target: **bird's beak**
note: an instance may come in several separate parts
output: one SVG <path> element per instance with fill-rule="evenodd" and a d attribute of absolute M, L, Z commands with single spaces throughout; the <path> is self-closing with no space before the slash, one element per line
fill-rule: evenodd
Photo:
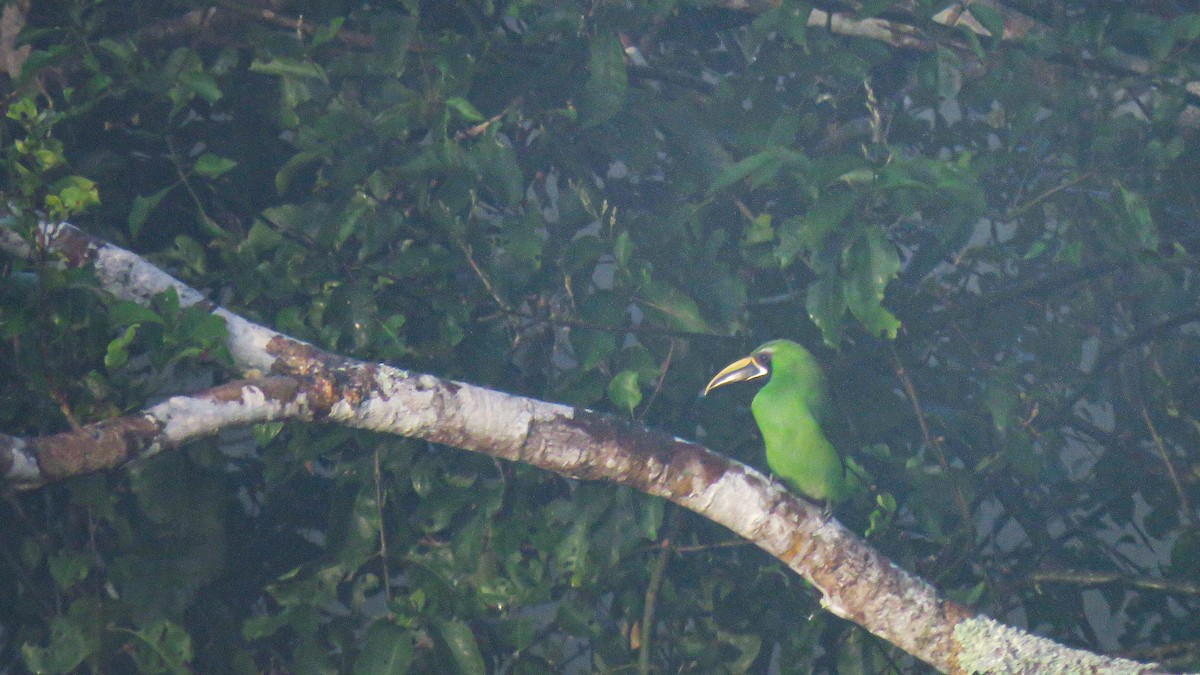
<path fill-rule="evenodd" d="M 704 396 L 716 388 L 731 383 L 753 380 L 768 375 L 770 371 L 752 357 L 745 357 L 730 364 L 717 373 L 707 385 L 704 390 Z"/>

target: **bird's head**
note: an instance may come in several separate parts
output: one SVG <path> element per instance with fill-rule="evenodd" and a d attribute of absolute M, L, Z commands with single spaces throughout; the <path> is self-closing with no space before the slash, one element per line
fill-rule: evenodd
<path fill-rule="evenodd" d="M 804 347 L 789 340 L 780 339 L 768 342 L 754 350 L 751 354 L 728 365 L 715 375 L 704 389 L 704 396 L 716 388 L 732 383 L 756 380 L 762 378 L 774 379 L 772 374 L 786 375 L 793 385 L 815 389 L 823 386 L 824 376 L 819 364 L 814 356 Z"/>

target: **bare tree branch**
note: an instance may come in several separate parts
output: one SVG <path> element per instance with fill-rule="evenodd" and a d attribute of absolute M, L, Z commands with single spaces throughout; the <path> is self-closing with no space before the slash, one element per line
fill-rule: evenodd
<path fill-rule="evenodd" d="M 1160 672 L 1157 667 L 1072 649 L 1002 624 L 939 596 L 932 586 L 896 566 L 809 501 L 803 500 L 757 471 L 690 442 L 597 413 L 334 355 L 250 322 L 220 307 L 210 308 L 229 324 L 229 349 L 243 370 L 269 372 L 277 377 L 233 383 L 193 396 L 174 398 L 130 418 L 111 420 L 48 439 L 1 439 L 0 469 L 10 482 L 30 484 L 115 465 L 125 459 L 169 447 L 228 425 L 292 417 L 414 437 L 536 466 L 567 476 L 614 481 L 674 502 L 734 531 L 785 563 L 821 592 L 823 606 L 945 672 L 1141 673 Z M 92 237 L 68 224 L 39 226 L 38 246 L 61 257 L 68 267 L 92 264 L 103 288 L 117 296 L 144 302 L 167 287 L 174 287 L 184 305 L 205 303 L 203 296 L 136 255 Z M 21 257 L 35 251 L 15 230 L 12 216 L 0 218 L 0 249 Z M 77 451 L 90 435 L 95 459 Z"/>
<path fill-rule="evenodd" d="M 29 439 L 0 435 L 0 475 L 17 489 L 32 489 L 54 481 L 120 466 L 129 461 L 179 447 L 196 439 L 212 436 L 225 428 L 285 419 L 312 420 L 312 402 L 320 400 L 319 394 L 307 385 L 312 383 L 295 378 L 273 377 L 231 382 L 200 393 L 173 397 L 136 415 L 97 422 L 68 432 Z"/>

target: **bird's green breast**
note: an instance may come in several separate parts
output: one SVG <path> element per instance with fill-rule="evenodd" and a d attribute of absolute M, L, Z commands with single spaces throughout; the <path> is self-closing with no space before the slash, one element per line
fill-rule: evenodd
<path fill-rule="evenodd" d="M 848 488 L 841 457 L 826 436 L 814 411 L 805 401 L 810 399 L 812 392 L 798 391 L 775 371 L 771 380 L 755 397 L 752 403 L 752 411 L 763 437 L 768 465 L 775 475 L 809 498 L 820 501 L 841 502 L 847 497 Z"/>

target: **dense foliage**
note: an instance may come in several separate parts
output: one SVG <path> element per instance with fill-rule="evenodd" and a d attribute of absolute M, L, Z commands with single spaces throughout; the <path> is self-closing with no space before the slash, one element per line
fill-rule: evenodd
<path fill-rule="evenodd" d="M 1177 14 L 1172 3 L 1012 2 L 1044 28 L 1016 41 L 937 24 L 935 3 L 863 2 L 857 14 L 916 27 L 924 47 L 906 49 L 805 24 L 812 5 L 794 2 L 745 13 L 702 1 L 610 3 L 571 0 L 282 2 L 268 16 L 253 2 L 211 2 L 33 1 L 21 40 L 34 48 L 3 90 L 1 191 L 10 208 L 65 219 L 150 257 L 236 312 L 332 351 L 635 418 L 761 466 L 761 449 L 746 405 L 753 390 L 696 400 L 713 370 L 770 337 L 793 337 L 819 353 L 849 424 L 842 442 L 879 480 L 872 541 L 894 559 L 980 611 L 1086 649 L 1189 659 L 1200 636 L 1197 392 L 1195 109 L 1187 78 L 1200 76 L 1200 14 Z M 115 471 L 8 497 L 0 527 L 0 669 L 231 672 L 538 672 L 638 670 L 742 673 L 841 667 L 872 672 L 920 668 L 901 652 L 822 612 L 802 580 L 716 526 L 625 488 L 580 482 L 422 442 L 290 423 L 230 434 Z M 0 432 L 32 436 L 134 411 L 153 399 L 233 377 L 220 323 L 163 295 L 147 310 L 99 294 L 89 274 L 5 258 L 0 263 Z M 999 36 L 1000 14 L 977 4 L 975 19 Z"/>

